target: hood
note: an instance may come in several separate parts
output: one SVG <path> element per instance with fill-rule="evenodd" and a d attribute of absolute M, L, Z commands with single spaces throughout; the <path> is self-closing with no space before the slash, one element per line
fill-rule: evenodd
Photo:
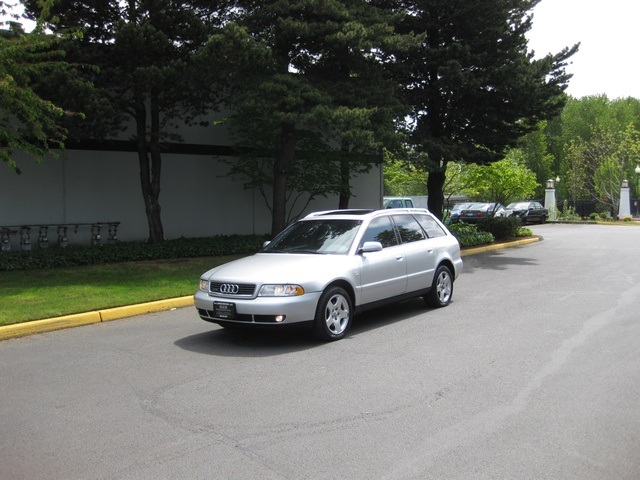
<path fill-rule="evenodd" d="M 243 258 L 220 266 L 206 272 L 202 277 L 210 281 L 231 281 L 239 283 L 292 283 L 301 284 L 321 281 L 324 277 L 335 278 L 336 272 L 347 272 L 349 262 L 357 269 L 354 257 L 345 255 L 299 254 L 271 253 L 259 253 L 252 256 Z"/>

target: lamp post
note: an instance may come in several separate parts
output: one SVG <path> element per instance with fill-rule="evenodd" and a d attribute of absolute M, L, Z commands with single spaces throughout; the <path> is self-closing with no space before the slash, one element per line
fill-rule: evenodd
<path fill-rule="evenodd" d="M 640 177 L 640 164 L 638 164 L 635 169 L 636 179 L 636 217 L 639 217 L 638 204 L 640 201 L 640 197 L 639 193 L 640 187 L 639 188 Z"/>

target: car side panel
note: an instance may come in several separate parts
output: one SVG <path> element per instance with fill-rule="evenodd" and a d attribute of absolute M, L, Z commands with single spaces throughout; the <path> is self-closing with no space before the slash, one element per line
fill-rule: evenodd
<path fill-rule="evenodd" d="M 439 237 L 415 242 L 408 243 L 403 245 L 405 253 L 407 266 L 407 292 L 419 291 L 430 287 L 432 282 L 437 260 L 436 255 L 438 244 L 442 244 L 443 237 Z"/>
<path fill-rule="evenodd" d="M 407 286 L 407 264 L 403 247 L 400 245 L 388 247 L 380 251 L 366 253 L 362 254 L 360 291 L 357 300 L 357 305 L 375 302 L 383 299 L 400 295 L 406 292 Z"/>

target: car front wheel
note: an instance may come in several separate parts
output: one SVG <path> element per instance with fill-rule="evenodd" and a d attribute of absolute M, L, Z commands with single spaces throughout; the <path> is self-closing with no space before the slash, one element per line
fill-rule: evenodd
<path fill-rule="evenodd" d="M 453 292 L 453 278 L 450 269 L 446 266 L 440 265 L 437 270 L 433 280 L 432 286 L 428 294 L 424 298 L 426 304 L 432 307 L 438 308 L 447 306 L 450 303 Z"/>
<path fill-rule="evenodd" d="M 339 287 L 329 287 L 322 295 L 318 303 L 315 316 L 313 331 L 314 336 L 319 339 L 325 341 L 333 341 L 341 339 L 345 336 L 351 324 L 353 314 L 353 310 L 350 297 L 346 291 Z"/>

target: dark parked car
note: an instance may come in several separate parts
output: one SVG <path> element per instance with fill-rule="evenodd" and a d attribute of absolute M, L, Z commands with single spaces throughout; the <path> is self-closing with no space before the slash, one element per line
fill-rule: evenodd
<path fill-rule="evenodd" d="M 470 207 L 474 204 L 472 203 L 461 203 L 454 205 L 451 209 L 449 213 L 448 219 L 448 223 L 455 224 L 459 222 L 459 217 L 461 211 Z"/>
<path fill-rule="evenodd" d="M 530 202 L 516 202 L 512 203 L 507 206 L 507 214 L 519 217 L 521 220 L 523 225 L 529 223 L 539 222 L 540 223 L 544 223 L 548 217 L 549 214 L 548 209 L 544 208 L 540 202 L 532 201 Z"/>
<path fill-rule="evenodd" d="M 484 218 L 499 216 L 506 216 L 506 211 L 503 205 L 499 203 L 475 203 L 460 212 L 459 221 L 466 223 L 480 223 Z"/>

